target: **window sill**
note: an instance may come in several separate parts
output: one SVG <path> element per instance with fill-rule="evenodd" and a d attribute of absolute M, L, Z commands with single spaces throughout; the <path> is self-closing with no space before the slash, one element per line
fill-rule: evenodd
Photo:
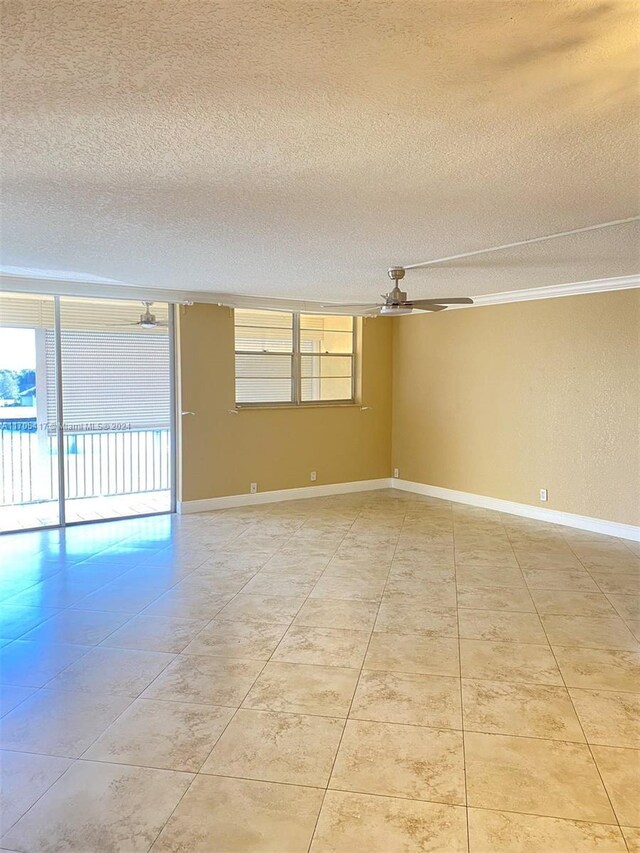
<path fill-rule="evenodd" d="M 325 402 L 315 402 L 300 404 L 292 404 L 288 403 L 278 404 L 271 404 L 267 403 L 263 404 L 235 404 L 235 411 L 291 410 L 321 409 L 332 408 L 348 408 L 357 409 L 366 408 L 360 403 L 348 401 L 346 402 L 338 402 L 329 401 Z"/>

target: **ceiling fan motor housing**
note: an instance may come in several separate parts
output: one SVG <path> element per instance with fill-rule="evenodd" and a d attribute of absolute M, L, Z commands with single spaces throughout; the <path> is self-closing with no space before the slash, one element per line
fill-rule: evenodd
<path fill-rule="evenodd" d="M 407 302 L 407 293 L 399 289 L 398 282 L 405 277 L 405 269 L 399 266 L 388 268 L 388 274 L 390 278 L 394 283 L 394 286 L 390 293 L 386 294 L 384 297 L 387 306 L 400 306 Z"/>

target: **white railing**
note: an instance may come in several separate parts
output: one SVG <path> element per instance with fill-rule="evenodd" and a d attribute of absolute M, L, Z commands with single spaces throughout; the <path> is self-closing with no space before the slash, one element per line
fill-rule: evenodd
<path fill-rule="evenodd" d="M 65 432 L 63 436 L 65 486 L 65 496 L 70 499 L 124 495 L 170 489 L 170 435 L 167 427 L 117 431 Z M 0 505 L 25 504 L 56 499 L 58 486 L 58 440 L 56 435 L 39 431 L 31 424 L 0 423 Z"/>

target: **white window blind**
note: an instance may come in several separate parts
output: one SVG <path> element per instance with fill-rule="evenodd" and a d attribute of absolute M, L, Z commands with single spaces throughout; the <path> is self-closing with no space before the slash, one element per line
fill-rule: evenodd
<path fill-rule="evenodd" d="M 354 397 L 354 318 L 328 315 L 299 314 L 243 309 L 235 309 L 236 387 L 236 403 L 241 404 L 336 402 L 351 402 Z"/>
<path fill-rule="evenodd" d="M 168 328 L 143 329 L 134 325 L 144 308 L 140 303 L 100 300 L 61 299 L 61 335 L 63 414 L 65 425 L 81 425 L 121 423 L 136 428 L 168 428 L 170 419 L 170 356 Z M 47 330 L 46 335 L 46 356 L 48 421 L 54 422 L 55 390 L 55 353 L 54 332 Z M 152 308 L 157 320 L 166 322 L 169 310 L 167 304 L 155 303 Z"/>
<path fill-rule="evenodd" d="M 236 309 L 235 314 L 236 383 L 236 402 L 241 403 L 274 403 L 293 402 L 293 315 L 289 313 Z"/>
<path fill-rule="evenodd" d="M 40 329 L 54 327 L 54 301 L 53 297 L 25 294 L 0 293 L 0 327 Z"/>

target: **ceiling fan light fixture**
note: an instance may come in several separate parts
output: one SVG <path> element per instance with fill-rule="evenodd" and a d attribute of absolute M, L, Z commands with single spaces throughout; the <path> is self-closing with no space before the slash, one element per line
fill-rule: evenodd
<path fill-rule="evenodd" d="M 413 308 L 408 306 L 398 305 L 382 305 L 380 308 L 380 316 L 398 316 L 412 314 Z"/>

